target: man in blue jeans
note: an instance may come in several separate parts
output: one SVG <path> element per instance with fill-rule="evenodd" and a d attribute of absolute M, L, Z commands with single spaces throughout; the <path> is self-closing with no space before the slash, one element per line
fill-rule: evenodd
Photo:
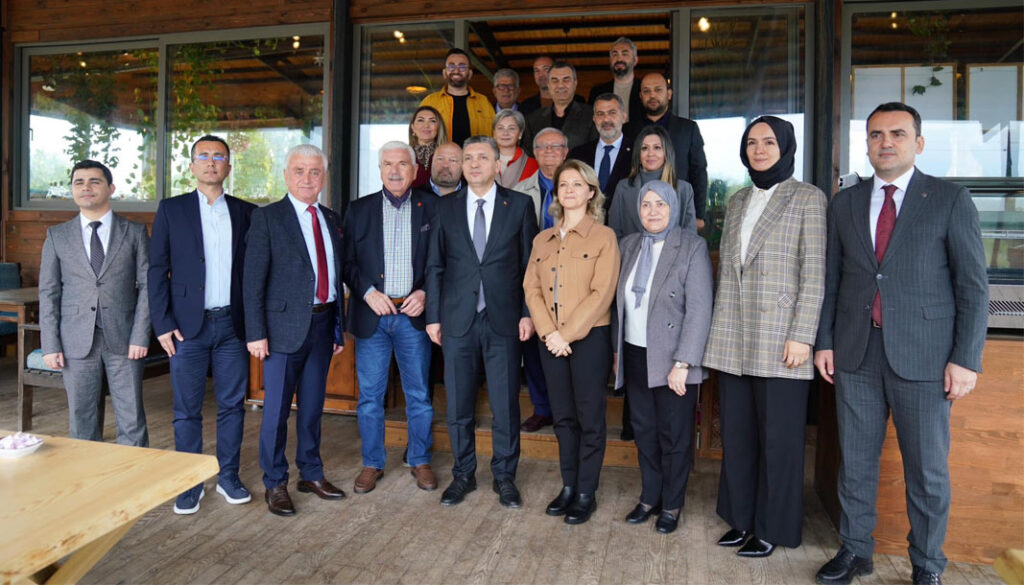
<path fill-rule="evenodd" d="M 363 468 L 354 483 L 354 493 L 366 493 L 373 490 L 385 467 L 384 397 L 386 392 L 392 352 L 397 360 L 405 397 L 409 436 L 407 458 L 418 488 L 426 490 L 436 490 L 437 480 L 430 466 L 433 412 L 428 391 L 431 344 L 424 330 L 424 269 L 434 213 L 435 194 L 411 190 L 417 167 L 414 150 L 404 142 L 393 141 L 385 144 L 378 152 L 383 190 L 351 202 L 345 218 L 345 246 L 344 279 L 351 292 L 349 329 L 356 337 L 356 365 L 359 387 L 358 421 L 362 443 Z"/>
<path fill-rule="evenodd" d="M 173 392 L 173 421 L 176 451 L 202 453 L 202 414 L 207 374 L 212 364 L 217 412 L 217 455 L 220 468 L 217 490 L 231 505 L 249 502 L 252 497 L 238 477 L 244 413 L 243 401 L 249 378 L 249 359 L 245 344 L 242 280 L 246 235 L 254 205 L 226 194 L 222 185 L 231 171 L 229 146 L 221 137 L 206 135 L 192 145 L 190 169 L 197 181 L 196 190 L 160 202 L 153 224 L 148 275 L 149 308 L 155 334 L 170 358 L 170 373 Z M 174 505 L 175 514 L 197 513 L 204 491 L 202 483 L 180 494 Z"/>

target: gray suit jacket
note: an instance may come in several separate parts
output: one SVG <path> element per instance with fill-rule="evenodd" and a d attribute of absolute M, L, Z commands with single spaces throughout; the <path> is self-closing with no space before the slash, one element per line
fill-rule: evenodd
<path fill-rule="evenodd" d="M 70 221 L 50 227 L 43 247 L 39 280 L 41 346 L 44 354 L 63 352 L 66 358 L 85 358 L 93 343 L 97 305 L 102 312 L 103 335 L 107 351 L 127 355 L 129 345 L 147 346 L 151 343 L 147 288 L 148 252 L 148 234 L 145 226 L 121 217 L 115 213 L 112 217 L 110 236 L 102 269 L 98 277 L 92 270 L 84 244 L 80 219 L 77 215 Z"/>
<path fill-rule="evenodd" d="M 538 222 L 539 227 L 543 220 L 541 209 L 543 195 L 539 183 L 539 178 L 540 172 L 539 170 L 531 176 L 516 184 L 511 190 L 522 193 L 529 196 L 534 204 L 535 216 Z"/>
<path fill-rule="evenodd" d="M 644 294 L 649 294 L 647 328 L 647 352 L 648 386 L 652 388 L 668 385 L 668 376 L 676 360 L 691 364 L 686 383 L 697 383 L 708 376 L 700 364 L 710 327 L 713 293 L 713 275 L 706 241 L 691 230 L 673 227 L 667 236 L 654 273 L 651 289 Z M 625 288 L 629 277 L 637 261 L 642 243 L 642 234 L 634 233 L 622 238 L 620 245 L 622 259 L 616 297 L 616 316 L 613 328 L 618 364 L 615 387 L 620 388 L 624 385 L 623 364 L 623 322 L 625 303 L 635 301 L 635 294 Z"/>
<path fill-rule="evenodd" d="M 967 188 L 929 176 L 916 169 L 908 186 L 883 262 L 878 265 L 871 237 L 869 211 L 873 180 L 866 180 L 835 195 L 828 209 L 827 277 L 816 350 L 834 350 L 836 368 L 852 372 L 860 366 L 866 350 L 871 323 L 871 306 L 876 291 L 881 291 L 884 349 L 891 367 L 900 377 L 911 380 L 942 380 L 948 361 L 979 372 L 987 328 L 988 286 L 985 257 L 977 211 Z"/>

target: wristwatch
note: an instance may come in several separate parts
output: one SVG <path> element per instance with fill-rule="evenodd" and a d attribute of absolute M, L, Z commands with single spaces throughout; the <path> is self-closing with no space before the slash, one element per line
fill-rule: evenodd
<path fill-rule="evenodd" d="M 676 369 L 688 369 L 691 365 L 685 362 L 677 361 L 673 363 Z"/>

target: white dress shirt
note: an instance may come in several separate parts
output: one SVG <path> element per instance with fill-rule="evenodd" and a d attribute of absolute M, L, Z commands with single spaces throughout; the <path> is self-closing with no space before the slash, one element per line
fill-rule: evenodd
<path fill-rule="evenodd" d="M 767 190 L 763 190 L 754 186 L 748 199 L 747 205 L 741 226 L 741 262 L 745 262 L 747 251 L 752 234 L 763 212 L 777 188 L 778 183 Z"/>
<path fill-rule="evenodd" d="M 635 307 L 636 294 L 632 290 L 640 255 L 638 254 L 627 278 L 624 290 L 625 301 L 623 319 L 625 323 L 623 333 L 625 342 L 638 347 L 647 347 L 647 321 L 649 310 L 649 300 L 651 296 L 653 280 L 664 245 L 664 240 L 659 240 L 652 244 L 651 268 L 646 285 L 646 289 L 639 307 Z"/>
<path fill-rule="evenodd" d="M 496 198 L 497 184 L 493 183 L 487 193 L 482 197 L 486 202 L 483 206 L 486 228 L 486 234 L 489 236 Z M 474 193 L 472 188 L 467 188 L 466 206 L 467 212 L 467 220 L 471 241 L 473 235 L 477 206 L 477 201 L 481 198 Z"/>
<path fill-rule="evenodd" d="M 869 222 L 869 226 L 873 248 L 875 243 L 878 219 L 884 202 L 885 196 L 884 192 L 882 188 L 886 185 L 891 184 L 896 186 L 897 188 L 893 195 L 897 216 L 898 217 L 906 192 L 908 186 L 914 172 L 914 167 L 893 181 L 889 182 L 884 181 L 876 176 L 873 179 L 873 189 L 871 195 Z"/>
<path fill-rule="evenodd" d="M 621 147 L 624 137 L 621 133 L 619 138 L 609 145 L 614 147 L 609 151 L 610 165 L 609 171 L 614 168 L 617 160 L 617 157 L 621 151 Z M 594 161 L 595 162 L 594 167 L 595 171 L 600 172 L 600 167 L 604 157 L 605 149 L 609 144 L 603 141 L 603 139 L 599 139 L 596 149 Z"/>
<path fill-rule="evenodd" d="M 232 252 L 232 224 L 226 198 L 224 192 L 210 205 L 206 196 L 196 189 L 199 204 L 205 266 L 204 308 L 209 309 L 227 306 L 231 303 Z"/>
<path fill-rule="evenodd" d="M 108 212 L 98 220 L 101 224 L 98 229 L 98 232 L 104 252 L 104 258 L 109 248 L 109 242 L 111 231 L 112 218 L 113 212 L 109 209 Z M 91 249 L 92 229 L 88 225 L 96 220 L 90 220 L 80 213 L 79 217 L 81 222 L 83 242 L 84 247 L 87 258 L 91 260 Z"/>
<path fill-rule="evenodd" d="M 314 304 L 321 304 L 316 297 L 316 283 L 319 277 L 317 263 L 317 258 L 311 213 L 307 211 L 309 205 L 302 202 L 289 193 L 288 197 L 296 212 L 314 274 L 313 300 Z M 318 218 L 325 248 L 326 261 L 328 269 L 328 303 L 336 301 L 337 277 L 335 268 L 333 244 L 324 215 L 318 205 L 314 205 Z"/>

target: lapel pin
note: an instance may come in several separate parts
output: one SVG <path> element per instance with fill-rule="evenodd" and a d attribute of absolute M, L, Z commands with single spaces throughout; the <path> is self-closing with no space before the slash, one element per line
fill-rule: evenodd
<path fill-rule="evenodd" d="M 508 206 L 508 202 L 506 200 L 505 202 L 504 200 L 503 205 Z"/>
<path fill-rule="evenodd" d="M 929 195 L 925 192 L 922 192 L 921 197 L 923 198 L 925 198 Z"/>

